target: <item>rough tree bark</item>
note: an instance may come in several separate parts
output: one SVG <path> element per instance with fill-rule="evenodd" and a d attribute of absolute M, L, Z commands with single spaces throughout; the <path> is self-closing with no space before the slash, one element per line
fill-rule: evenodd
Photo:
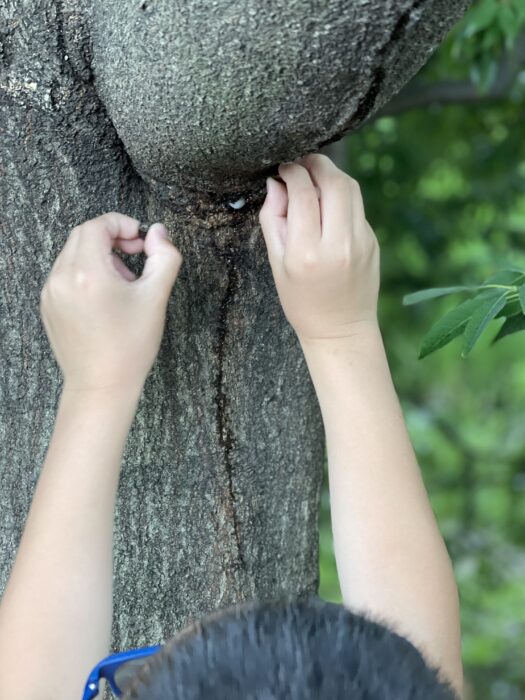
<path fill-rule="evenodd" d="M 264 197 L 265 177 L 279 162 L 295 159 L 358 128 L 415 74 L 466 8 L 469 0 L 245 0 L 186 0 L 0 0 L 0 547 L 0 592 L 5 587 L 51 435 L 62 382 L 39 316 L 39 292 L 72 226 L 114 209 L 149 223 L 163 220 L 185 260 L 170 303 L 161 352 L 147 381 L 125 451 L 116 511 L 113 650 L 163 642 L 197 615 L 246 599 L 311 594 L 318 587 L 318 512 L 325 439 L 318 405 L 298 343 L 280 308 L 256 215 Z M 121 256 L 139 275 L 145 259 Z M 247 204 L 238 210 L 228 205 L 242 196 Z"/>

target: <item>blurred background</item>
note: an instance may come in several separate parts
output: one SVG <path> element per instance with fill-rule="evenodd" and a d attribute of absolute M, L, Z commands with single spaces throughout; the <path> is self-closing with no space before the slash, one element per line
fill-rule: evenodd
<path fill-rule="evenodd" d="M 381 284 L 379 318 L 392 374 L 435 513 L 453 561 L 461 599 L 464 660 L 468 697 L 478 700 L 519 700 L 525 696 L 525 332 L 518 333 L 490 345 L 504 319 L 493 321 L 467 359 L 460 358 L 461 338 L 422 360 L 417 359 L 422 338 L 434 322 L 466 297 L 451 296 L 405 308 L 401 302 L 404 295 L 428 287 L 478 283 L 507 266 L 525 268 L 525 0 L 477 0 L 423 69 L 385 109 L 358 132 L 323 150 L 361 184 L 368 219 L 381 246 Z M 328 487 L 326 472 L 321 515 L 320 596 L 341 603 L 332 543 Z"/>

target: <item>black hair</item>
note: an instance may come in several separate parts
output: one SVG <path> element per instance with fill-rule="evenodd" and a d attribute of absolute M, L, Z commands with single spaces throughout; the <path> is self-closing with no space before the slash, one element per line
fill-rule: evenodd
<path fill-rule="evenodd" d="M 450 685 L 439 677 L 438 671 L 430 667 L 413 644 L 384 625 L 336 604 L 313 598 L 306 601 L 255 603 L 232 608 L 199 621 L 190 630 L 172 639 L 142 666 L 123 696 L 125 700 L 339 700 L 459 700 Z"/>

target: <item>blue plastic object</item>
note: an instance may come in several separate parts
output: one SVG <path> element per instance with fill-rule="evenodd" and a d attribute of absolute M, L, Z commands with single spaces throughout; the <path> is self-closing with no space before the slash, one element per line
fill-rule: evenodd
<path fill-rule="evenodd" d="M 89 675 L 84 691 L 82 700 L 91 700 L 99 695 L 99 683 L 102 678 L 106 679 L 109 683 L 112 690 L 117 697 L 121 697 L 123 690 L 119 687 L 115 676 L 123 664 L 136 661 L 154 654 L 163 647 L 159 645 L 139 649 L 122 652 L 108 656 L 96 665 Z"/>

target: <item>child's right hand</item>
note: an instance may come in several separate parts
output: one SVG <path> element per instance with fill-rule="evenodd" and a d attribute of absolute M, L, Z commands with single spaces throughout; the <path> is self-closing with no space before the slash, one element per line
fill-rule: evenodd
<path fill-rule="evenodd" d="M 377 328 L 377 303 L 379 288 L 379 246 L 374 233 L 365 218 L 363 203 L 358 183 L 335 166 L 327 156 L 317 154 L 307 156 L 298 163 L 284 164 L 278 168 L 285 185 L 271 178 L 267 181 L 268 193 L 259 216 L 278 293 L 285 315 L 302 342 L 349 337 L 369 326 Z"/>

